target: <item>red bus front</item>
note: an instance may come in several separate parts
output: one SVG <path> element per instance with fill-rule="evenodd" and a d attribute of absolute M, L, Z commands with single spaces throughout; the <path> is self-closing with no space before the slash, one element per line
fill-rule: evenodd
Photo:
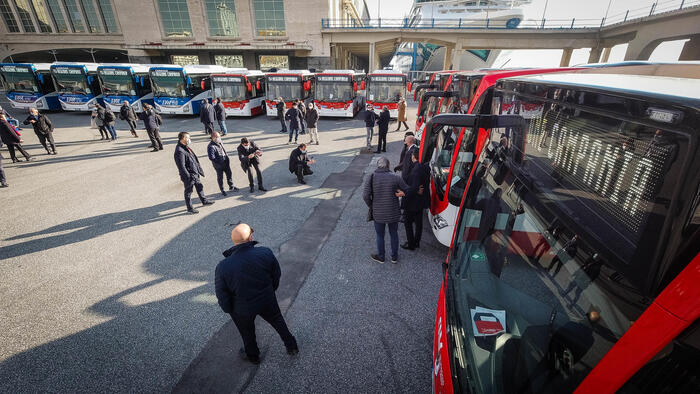
<path fill-rule="evenodd" d="M 213 74 L 211 77 L 212 84 L 213 98 L 220 98 L 226 110 L 226 114 L 232 116 L 255 116 L 264 113 L 266 108 L 264 103 L 265 93 L 265 79 L 263 74 L 249 76 L 242 74 Z"/>
<path fill-rule="evenodd" d="M 367 90 L 366 104 L 371 106 L 378 115 L 383 108 L 388 108 L 390 113 L 391 118 L 397 118 L 398 114 L 398 103 L 401 97 L 405 97 L 406 91 L 406 75 L 398 73 L 368 73 L 366 90 Z"/>
<path fill-rule="evenodd" d="M 314 97 L 314 102 L 319 112 L 319 116 L 348 117 L 353 118 L 359 110 L 360 107 L 357 96 L 358 85 L 351 73 L 320 73 L 316 75 L 316 83 Z"/>
<path fill-rule="evenodd" d="M 297 99 L 307 102 L 311 99 L 311 95 L 314 89 L 314 83 L 313 74 L 307 73 L 267 73 L 266 97 L 267 115 L 271 117 L 277 117 L 277 112 L 276 108 L 279 97 L 285 102 L 286 109 L 291 108 L 293 101 Z"/>

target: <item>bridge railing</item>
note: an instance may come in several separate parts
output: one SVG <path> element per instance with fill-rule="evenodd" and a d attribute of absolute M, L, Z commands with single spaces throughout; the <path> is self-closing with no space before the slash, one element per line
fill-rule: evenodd
<path fill-rule="evenodd" d="M 700 6 L 700 0 L 660 0 L 649 6 L 632 9 L 602 18 L 588 19 L 571 18 L 567 19 L 528 19 L 522 20 L 516 17 L 506 18 L 486 18 L 480 19 L 458 18 L 449 19 L 445 18 L 424 18 L 417 21 L 409 18 L 391 19 L 380 18 L 376 19 L 367 19 L 362 21 L 342 19 L 321 19 L 321 29 L 346 29 L 350 30 L 373 29 L 455 29 L 460 30 L 481 29 L 599 29 L 603 27 L 645 18 L 651 16 Z"/>

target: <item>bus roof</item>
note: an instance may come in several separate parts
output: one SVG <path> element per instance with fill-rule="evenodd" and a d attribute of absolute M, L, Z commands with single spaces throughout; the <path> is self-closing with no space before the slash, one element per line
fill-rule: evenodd
<path fill-rule="evenodd" d="M 67 67 L 80 68 L 85 67 L 89 73 L 91 71 L 96 71 L 98 66 L 100 66 L 100 64 L 96 63 L 89 63 L 69 62 L 55 62 L 51 64 L 51 68 L 58 66 L 61 67 Z"/>
<path fill-rule="evenodd" d="M 353 70 L 344 69 L 346 70 L 339 70 L 329 69 L 321 72 L 317 73 L 317 75 L 332 74 L 348 74 L 353 75 L 357 73 Z"/>
<path fill-rule="evenodd" d="M 226 72 L 222 73 L 213 73 L 212 76 L 214 75 L 223 76 L 221 75 L 236 76 L 262 76 L 266 74 L 259 70 L 249 70 L 246 68 L 229 68 Z"/>
<path fill-rule="evenodd" d="M 401 75 L 406 76 L 406 74 L 396 70 L 376 70 L 370 73 L 369 74 L 369 75 L 373 75 L 377 74 L 382 75 Z"/>
<path fill-rule="evenodd" d="M 267 72 L 266 74 L 285 74 L 304 75 L 313 75 L 312 71 L 306 70 L 296 70 L 284 69 L 280 69 L 274 72 Z"/>
<path fill-rule="evenodd" d="M 150 67 L 150 70 L 157 69 L 161 69 L 182 70 L 186 74 L 202 74 L 223 73 L 227 72 L 229 68 L 223 66 L 217 65 L 188 65 L 184 66 L 176 65 L 160 65 Z"/>
<path fill-rule="evenodd" d="M 657 99 L 670 102 L 691 108 L 700 109 L 700 80 L 670 77 L 620 74 L 563 73 L 554 74 L 535 75 L 509 78 L 517 81 L 565 86 L 575 88 L 585 88 L 634 96 Z"/>
<path fill-rule="evenodd" d="M 14 66 L 31 67 L 29 68 L 34 67 L 35 70 L 40 71 L 46 71 L 50 70 L 51 63 L 0 63 L 0 67 L 5 66 Z"/>

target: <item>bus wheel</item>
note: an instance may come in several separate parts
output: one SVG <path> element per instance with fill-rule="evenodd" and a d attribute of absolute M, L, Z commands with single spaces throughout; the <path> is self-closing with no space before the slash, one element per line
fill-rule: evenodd
<path fill-rule="evenodd" d="M 261 105 L 261 113 L 262 115 L 266 115 L 267 110 L 267 106 L 265 102 L 264 101 Z"/>

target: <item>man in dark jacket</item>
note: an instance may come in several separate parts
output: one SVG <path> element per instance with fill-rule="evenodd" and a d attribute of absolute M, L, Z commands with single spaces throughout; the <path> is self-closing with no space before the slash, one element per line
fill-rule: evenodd
<path fill-rule="evenodd" d="M 404 210 L 404 223 L 407 240 L 401 247 L 408 250 L 413 250 L 419 247 L 422 233 L 424 210 L 430 206 L 429 188 L 430 180 L 430 169 L 427 164 L 418 162 L 418 152 L 414 150 L 411 154 L 411 158 L 414 165 L 409 176 L 408 188 L 405 192 L 406 196 L 402 200 L 402 206 Z"/>
<path fill-rule="evenodd" d="M 40 142 L 49 155 L 56 155 L 57 154 L 52 132 L 53 134 L 53 126 L 49 118 L 43 114 L 40 114 L 36 108 L 30 108 L 30 114 L 23 123 L 27 125 L 31 124 Z M 49 148 L 50 145 L 51 151 Z"/>
<path fill-rule="evenodd" d="M 391 240 L 391 260 L 395 265 L 398 261 L 398 250 L 399 246 L 398 229 L 398 225 L 400 217 L 399 198 L 405 196 L 404 191 L 408 189 L 408 185 L 397 175 L 390 172 L 388 159 L 382 156 L 378 159 L 377 164 L 378 168 L 366 181 L 364 187 L 363 199 L 369 208 L 371 207 L 375 224 L 377 247 L 377 254 L 371 254 L 371 258 L 378 263 L 384 263 L 385 259 L 385 243 L 384 239 L 386 228 L 388 226 Z"/>
<path fill-rule="evenodd" d="M 232 173 L 230 165 L 230 160 L 218 132 L 214 131 L 211 136 L 211 140 L 207 149 L 209 159 L 210 159 L 217 174 L 217 181 L 222 195 L 226 196 L 227 194 L 223 187 L 223 175 L 226 175 L 229 191 L 238 191 L 239 189 L 234 186 L 233 183 Z"/>
<path fill-rule="evenodd" d="M 240 144 L 237 149 L 239 158 L 243 171 L 247 173 L 249 181 L 250 193 L 254 192 L 254 181 L 251 167 L 255 169 L 258 182 L 258 189 L 261 191 L 268 191 L 263 186 L 262 174 L 259 168 L 259 159 L 262 155 L 262 152 L 251 139 L 250 141 L 245 137 L 243 137 Z"/>
<path fill-rule="evenodd" d="M 371 151 L 372 140 L 374 131 L 374 127 L 377 119 L 377 116 L 373 109 L 372 105 L 367 105 L 364 115 L 364 119 L 366 127 L 367 134 L 366 143 L 367 151 Z"/>
<path fill-rule="evenodd" d="M 286 123 L 285 118 L 285 114 L 286 104 L 281 97 L 278 97 L 276 107 L 278 119 L 280 120 L 281 124 L 281 128 L 280 133 L 286 133 L 288 132 Z"/>
<path fill-rule="evenodd" d="M 2 166 L 2 160 L 3 158 L 1 154 L 0 157 L 0 188 L 5 188 L 9 186 L 6 181 L 6 178 L 4 170 Z M 1 147 L 2 149 L 3 145 L 2 139 L 0 139 L 0 149 Z"/>
<path fill-rule="evenodd" d="M 189 147 L 191 141 L 188 132 L 180 132 L 178 135 L 179 142 L 175 149 L 174 157 L 180 176 L 185 188 L 184 193 L 184 197 L 188 212 L 195 214 L 200 212 L 192 207 L 190 199 L 193 189 L 196 189 L 198 195 L 203 205 L 210 205 L 215 203 L 207 198 L 203 192 L 203 186 L 199 177 L 205 175 L 197 157 Z"/>
<path fill-rule="evenodd" d="M 286 112 L 285 117 L 286 120 L 289 121 L 289 137 L 288 144 L 292 144 L 292 136 L 294 136 L 294 144 L 296 144 L 298 139 L 299 129 L 301 121 L 301 115 L 297 107 L 294 103 L 291 108 Z"/>
<path fill-rule="evenodd" d="M 407 148 L 408 148 L 405 141 L 405 137 L 409 136 L 412 136 L 416 135 L 412 132 L 409 131 L 405 133 L 404 138 L 404 143 L 402 149 L 400 153 L 399 164 L 395 167 L 394 168 L 394 172 L 401 171 Z"/>
<path fill-rule="evenodd" d="M 13 163 L 20 161 L 16 156 L 15 149 L 16 149 L 24 156 L 27 161 L 34 160 L 23 148 L 21 144 L 22 140 L 12 125 L 8 123 L 7 119 L 5 114 L 0 114 L 0 138 L 3 143 L 7 145 Z"/>
<path fill-rule="evenodd" d="M 144 111 L 139 114 L 139 116 L 144 123 L 144 125 L 152 145 L 150 146 L 153 148 L 152 152 L 156 152 L 163 149 L 163 145 L 159 133 L 159 128 L 162 124 L 162 120 L 160 116 L 155 111 L 151 105 L 144 103 L 143 106 Z"/>
<path fill-rule="evenodd" d="M 404 140 L 406 147 L 406 151 L 402 165 L 402 179 L 406 182 L 408 182 L 409 176 L 414 165 L 414 163 L 411 158 L 414 150 L 418 156 L 419 149 L 417 145 L 415 145 L 416 140 L 414 136 L 407 136 Z"/>
<path fill-rule="evenodd" d="M 200 114 L 200 121 L 204 126 L 206 134 L 210 135 L 214 130 L 214 122 L 216 118 L 216 113 L 215 115 L 214 107 L 210 104 L 208 100 L 205 99 L 201 101 Z"/>
<path fill-rule="evenodd" d="M 117 137 L 116 131 L 114 127 L 116 118 L 113 112 L 108 108 L 103 107 L 99 104 L 96 104 L 98 118 L 102 121 L 105 129 L 110 133 L 112 141 L 116 141 Z"/>
<path fill-rule="evenodd" d="M 220 128 L 221 134 L 223 136 L 227 135 L 226 117 L 226 113 L 225 108 L 220 98 L 216 97 L 216 103 L 214 106 L 215 117 Z"/>
<path fill-rule="evenodd" d="M 310 175 L 314 172 L 308 167 L 316 162 L 310 159 L 308 155 L 306 150 L 307 148 L 306 144 L 302 143 L 295 149 L 291 152 L 289 160 L 289 171 L 297 176 L 298 183 L 303 184 L 307 184 L 304 180 L 304 175 Z"/>
<path fill-rule="evenodd" d="M 136 132 L 137 122 L 137 116 L 134 110 L 129 104 L 129 102 L 125 100 L 120 108 L 120 113 L 119 115 L 120 119 L 126 121 L 130 129 L 132 135 L 136 138 L 138 137 Z"/>
<path fill-rule="evenodd" d="M 378 145 L 377 149 L 375 153 L 386 152 L 386 140 L 390 119 L 390 113 L 388 108 L 384 107 L 381 112 L 377 121 L 378 129 Z"/>
<path fill-rule="evenodd" d="M 297 109 L 299 112 L 300 122 L 300 134 L 306 134 L 306 125 L 305 127 L 306 119 L 306 108 L 305 104 L 303 100 L 296 100 L 297 105 Z"/>
<path fill-rule="evenodd" d="M 218 263 L 215 272 L 215 291 L 220 308 L 231 316 L 243 340 L 244 347 L 238 351 L 242 358 L 254 364 L 260 364 L 260 351 L 257 344 L 255 332 L 255 317 L 260 316 L 275 329 L 283 341 L 289 355 L 298 355 L 298 345 L 295 338 L 290 332 L 279 307 L 275 292 L 278 288 L 281 275 L 281 271 L 279 263 L 270 249 L 265 247 L 254 247 L 257 243 L 252 236 L 253 230 L 248 224 L 239 224 L 233 230 L 231 236 L 234 246 L 223 253 L 226 258 Z"/>
<path fill-rule="evenodd" d="M 310 136 L 309 144 L 316 143 L 314 144 L 319 145 L 318 133 L 317 128 L 317 124 L 319 119 L 319 115 L 318 111 L 312 102 L 309 102 L 306 114 L 306 121 Z"/>

